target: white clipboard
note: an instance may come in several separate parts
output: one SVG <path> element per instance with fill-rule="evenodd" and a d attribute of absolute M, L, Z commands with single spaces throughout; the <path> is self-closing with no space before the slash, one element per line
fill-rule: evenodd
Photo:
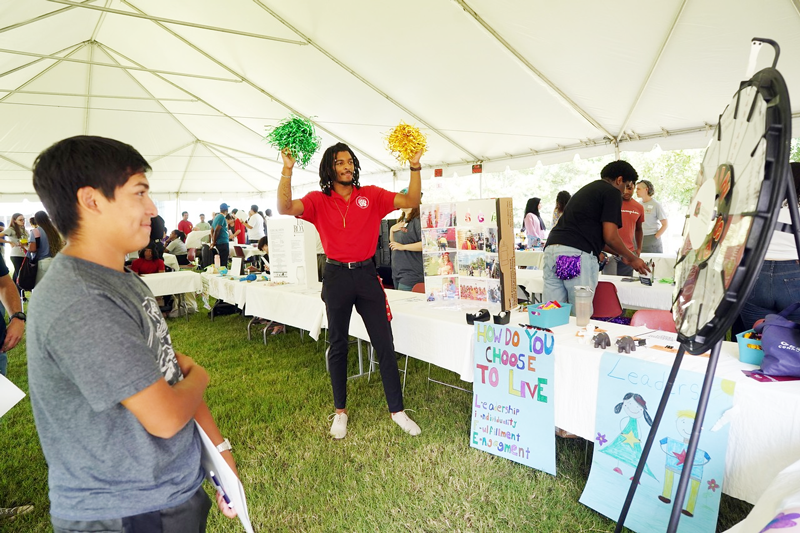
<path fill-rule="evenodd" d="M 17 387 L 4 376 L 0 373 L 0 417 L 4 416 L 10 409 L 25 397 L 25 393 Z"/>
<path fill-rule="evenodd" d="M 195 421 L 202 443 L 202 452 L 201 463 L 207 479 L 214 485 L 209 475 L 210 470 L 214 472 L 228 496 L 244 528 L 247 533 L 254 533 L 249 517 L 244 489 L 239 479 L 222 456 L 200 425 Z"/>

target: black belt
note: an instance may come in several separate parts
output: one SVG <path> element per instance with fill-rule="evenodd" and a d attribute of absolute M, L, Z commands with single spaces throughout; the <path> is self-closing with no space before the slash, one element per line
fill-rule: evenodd
<path fill-rule="evenodd" d="M 336 266 L 344 267 L 349 269 L 353 269 L 360 268 L 370 265 L 373 263 L 372 259 L 368 259 L 363 261 L 357 262 L 348 262 L 350 263 L 341 262 L 328 258 L 327 257 L 326 263 Z"/>

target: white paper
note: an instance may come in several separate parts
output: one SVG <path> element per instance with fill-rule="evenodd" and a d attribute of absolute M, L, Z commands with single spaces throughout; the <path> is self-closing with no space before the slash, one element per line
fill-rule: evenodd
<path fill-rule="evenodd" d="M 254 533 L 249 517 L 244 489 L 239 479 L 222 456 L 200 425 L 195 422 L 203 444 L 201 462 L 205 471 L 206 477 L 213 486 L 213 482 L 210 477 L 209 472 L 214 471 L 219 481 L 229 498 L 244 528 L 247 533 Z"/>
<path fill-rule="evenodd" d="M 10 409 L 25 397 L 25 393 L 8 380 L 8 379 L 0 373 L 0 417 L 4 416 Z"/>

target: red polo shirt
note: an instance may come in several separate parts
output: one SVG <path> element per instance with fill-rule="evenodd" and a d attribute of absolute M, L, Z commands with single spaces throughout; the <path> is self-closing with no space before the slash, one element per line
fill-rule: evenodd
<path fill-rule="evenodd" d="M 193 228 L 193 224 L 190 221 L 186 220 L 181 220 L 178 224 L 178 229 L 187 235 L 191 232 Z"/>
<path fill-rule="evenodd" d="M 349 204 L 338 194 L 334 190 L 329 197 L 320 191 L 310 192 L 301 199 L 305 210 L 298 218 L 308 221 L 316 226 L 326 257 L 341 262 L 359 262 L 370 258 L 375 255 L 380 228 L 380 222 L 385 215 L 396 209 L 394 205 L 395 193 L 376 186 L 365 186 L 353 190 Z"/>
<path fill-rule="evenodd" d="M 622 226 L 619 230 L 619 234 L 625 245 L 630 251 L 635 251 L 634 244 L 635 231 L 637 222 L 644 223 L 644 208 L 640 203 L 632 199 L 627 201 L 623 200 L 621 209 L 622 221 Z"/>

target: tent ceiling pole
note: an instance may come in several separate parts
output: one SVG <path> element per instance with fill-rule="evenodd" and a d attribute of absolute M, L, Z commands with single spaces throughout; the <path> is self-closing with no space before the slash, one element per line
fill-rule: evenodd
<path fill-rule="evenodd" d="M 213 148 L 204 145 L 216 158 L 223 164 L 233 172 L 239 176 L 242 180 L 253 188 L 256 193 L 262 195 L 266 192 L 254 185 L 237 171 L 230 166 L 226 161 L 219 156 Z"/>
<path fill-rule="evenodd" d="M 157 25 L 170 34 L 205 57 L 232 74 L 239 77 L 241 81 L 247 84 L 259 92 L 263 94 L 286 109 L 290 112 L 307 119 L 309 118 L 295 109 L 281 99 L 276 97 L 247 78 L 238 74 L 229 67 L 212 56 L 189 41 L 157 21 L 152 22 Z M 372 156 L 367 152 L 348 142 L 347 144 L 352 148 L 358 151 L 376 164 L 389 171 L 391 170 L 388 166 Z M 345 141 L 344 139 L 316 123 L 316 127 L 337 139 Z M 139 9 L 126 0 L 119 0 L 126 5 L 140 12 Z"/>
<path fill-rule="evenodd" d="M 157 22 L 190 27 L 200 29 L 237 35 L 261 39 L 302 46 L 307 45 L 306 42 L 246 32 L 243 31 L 206 25 L 173 19 L 153 16 L 142 13 L 137 13 L 119 10 L 105 7 L 83 4 L 67 0 L 46 0 L 53 3 L 62 4 L 73 7 L 81 7 L 108 13 L 148 20 Z"/>
<path fill-rule="evenodd" d="M 177 194 L 180 194 L 185 179 L 188 172 L 189 167 L 194 156 L 198 145 L 200 141 L 198 139 L 192 143 L 192 148 L 190 156 L 187 160 L 186 165 L 177 189 Z"/>
<path fill-rule="evenodd" d="M 236 160 L 239 163 L 259 173 L 276 181 L 276 183 L 279 179 L 265 171 L 262 170 L 236 158 L 227 153 L 217 145 L 201 141 L 204 145 L 218 157 L 217 152 L 219 152 L 226 156 Z M 252 186 L 254 186 L 246 180 L 243 176 L 242 179 Z M 258 192 L 265 192 L 255 187 L 254 187 Z M 235 170 L 231 169 L 235 172 Z"/>
<path fill-rule="evenodd" d="M 611 140 L 615 137 L 585 110 L 584 110 L 534 66 L 519 52 L 513 47 L 501 36 L 463 0 L 455 0 L 465 11 L 525 66 L 529 70 L 542 81 L 559 96 L 566 105 L 574 110 L 593 126 Z"/>
<path fill-rule="evenodd" d="M 149 163 L 151 164 L 159 160 L 169 156 L 190 146 L 194 144 L 199 141 L 196 139 L 177 148 L 176 148 L 165 154 L 163 154 L 150 160 Z"/>
<path fill-rule="evenodd" d="M 17 88 L 17 90 L 22 89 L 36 80 L 60 64 L 62 60 L 57 60 L 56 62 L 50 65 L 40 72 L 25 82 Z M 66 58 L 76 53 L 85 47 L 87 42 L 82 43 L 76 48 L 68 53 L 65 57 Z M 0 98 L 0 102 L 5 101 L 9 97 L 15 94 L 16 90 L 11 92 Z"/>
<path fill-rule="evenodd" d="M 257 135 L 262 139 L 262 135 L 256 132 L 238 120 L 228 115 L 215 107 L 203 99 L 199 97 L 172 81 L 157 74 L 153 74 L 159 79 L 190 96 L 194 101 L 202 103 L 218 113 L 223 117 L 227 118 L 246 129 L 247 131 Z M 100 45 L 104 51 L 113 53 L 121 57 L 130 63 L 142 66 L 116 50 L 100 43 Z"/>
<path fill-rule="evenodd" d="M 6 49 L 0 49 L 0 53 L 4 53 L 32 57 L 36 57 L 42 59 L 50 59 L 85 64 L 91 64 L 104 67 L 140 71 L 156 74 L 162 74 L 179 76 L 235 83 L 241 83 L 242 79 L 233 79 L 169 71 L 158 70 L 115 64 L 100 63 L 76 59 L 69 59 L 53 55 L 48 55 L 22 51 Z"/>
<path fill-rule="evenodd" d="M 83 134 L 88 135 L 90 108 L 92 85 L 92 66 L 90 63 L 87 68 L 87 96 L 85 100 L 84 123 Z M 90 62 L 94 57 L 95 46 L 92 43 L 89 48 L 90 56 L 89 55 Z"/>
<path fill-rule="evenodd" d="M 790 0 L 798 14 L 799 16 L 800 14 L 800 0 Z"/>
<path fill-rule="evenodd" d="M 58 96 L 84 98 L 91 96 L 93 98 L 98 98 L 126 100 L 162 101 L 179 102 L 196 103 L 197 99 L 161 98 L 107 95 L 89 94 L 69 93 L 42 91 L 31 91 L 8 89 L 0 88 L 0 92 L 14 92 L 17 94 L 24 94 L 48 96 Z"/>
<path fill-rule="evenodd" d="M 101 12 L 98 18 L 97 24 L 96 24 L 90 39 L 93 43 L 95 41 L 97 36 L 104 21 L 106 16 L 106 12 Z M 74 6 L 77 7 L 95 7 L 90 5 L 81 6 Z M 107 6 L 110 0 L 106 0 L 106 4 Z"/>
<path fill-rule="evenodd" d="M 474 160 L 479 160 L 480 158 L 450 138 L 441 131 L 430 124 L 422 118 L 404 106 L 389 95 L 331 54 L 300 31 L 259 0 L 253 0 L 256 4 L 267 12 L 288 28 L 304 39 L 312 46 L 327 57 L 337 65 L 345 70 L 368 87 L 379 94 L 407 114 L 444 139 Z"/>
<path fill-rule="evenodd" d="M 82 5 L 77 4 L 69 7 L 62 8 L 48 13 L 43 14 L 31 19 L 8 26 L 0 28 L 0 34 L 26 25 L 34 23 L 39 21 L 62 13 L 73 9 L 77 7 L 82 7 Z M 87 0 L 86 4 L 96 1 L 94 0 Z"/>
<path fill-rule="evenodd" d="M 23 169 L 27 171 L 32 171 L 32 169 L 20 163 L 1 154 L 0 155 L 0 159 L 2 159 Z"/>
<path fill-rule="evenodd" d="M 682 0 L 681 4 L 673 20 L 668 33 L 662 44 L 654 61 L 626 117 L 620 129 L 616 140 L 619 141 L 628 125 L 633 114 L 637 107 L 662 57 L 664 52 L 674 33 L 678 22 L 686 6 L 687 0 Z"/>
<path fill-rule="evenodd" d="M 4 77 L 13 73 L 24 69 L 37 63 L 44 61 L 45 60 L 40 58 L 24 64 L 7 71 L 0 73 L 0 78 Z M 73 47 L 83 47 L 87 43 L 83 42 L 76 45 L 71 45 L 63 49 L 56 52 L 55 54 L 61 54 Z M 72 54 L 67 54 L 68 56 Z"/>
<path fill-rule="evenodd" d="M 197 139 L 197 138 L 184 124 L 161 103 L 157 101 L 157 105 L 161 107 L 164 111 L 168 113 L 171 118 L 192 138 Z M 155 99 L 154 95 L 145 87 L 141 83 L 141 82 L 127 70 L 124 71 L 127 76 L 149 96 Z M 106 51 L 104 50 L 111 61 L 115 63 L 119 64 L 118 60 Z"/>

